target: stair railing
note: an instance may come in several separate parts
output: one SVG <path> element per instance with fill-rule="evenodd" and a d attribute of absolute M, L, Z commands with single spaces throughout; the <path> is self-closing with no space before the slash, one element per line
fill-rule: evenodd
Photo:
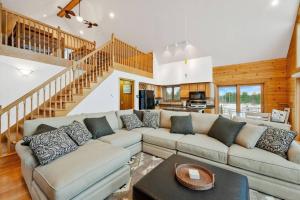
<path fill-rule="evenodd" d="M 80 60 L 81 58 L 94 50 L 96 45 L 95 42 L 92 42 L 62 30 L 58 26 L 57 28 L 36 20 L 15 12 L 2 7 L 2 4 L 0 4 L 0 37 L 2 45 L 14 47 L 19 49 L 23 49 L 32 51 L 36 53 L 47 55 L 69 60 Z"/>
<path fill-rule="evenodd" d="M 66 68 L 26 94 L 0 110 L 0 157 L 14 152 L 14 144 L 22 138 L 22 130 L 20 130 L 25 120 L 30 119 L 49 117 L 55 117 L 55 111 L 64 109 L 64 103 L 73 101 L 74 96 L 82 94 L 84 88 L 89 88 L 94 83 L 106 72 L 107 72 L 112 65 L 112 42 L 110 41 L 105 44 L 74 63 L 74 65 Z"/>

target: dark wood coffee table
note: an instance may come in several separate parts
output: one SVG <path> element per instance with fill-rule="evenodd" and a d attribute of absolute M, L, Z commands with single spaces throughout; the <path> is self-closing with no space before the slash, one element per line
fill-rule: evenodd
<path fill-rule="evenodd" d="M 249 200 L 249 190 L 248 181 L 247 177 L 230 171 L 207 164 L 185 157 L 177 155 L 173 155 L 167 159 L 146 175 L 138 182 L 133 186 L 133 200 L 177 200 L 195 200 L 199 199 L 204 200 Z M 176 180 L 175 173 L 175 163 L 181 164 L 185 163 L 198 164 L 203 166 L 207 168 L 212 171 L 215 175 L 216 179 L 214 188 L 210 190 L 204 191 L 196 191 L 188 189 L 183 186 Z"/>

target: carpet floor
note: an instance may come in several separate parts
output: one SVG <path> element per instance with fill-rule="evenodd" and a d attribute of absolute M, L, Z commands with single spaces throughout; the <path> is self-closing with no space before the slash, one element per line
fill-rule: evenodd
<path fill-rule="evenodd" d="M 140 153 L 133 157 L 131 163 L 130 161 L 131 169 L 131 177 L 127 184 L 123 187 L 108 197 L 106 200 L 132 200 L 132 186 L 153 169 L 159 164 L 164 161 L 163 160 L 163 159 L 147 154 L 143 153 Z M 279 200 L 279 199 L 259 192 L 252 190 L 250 190 L 250 200 Z"/>

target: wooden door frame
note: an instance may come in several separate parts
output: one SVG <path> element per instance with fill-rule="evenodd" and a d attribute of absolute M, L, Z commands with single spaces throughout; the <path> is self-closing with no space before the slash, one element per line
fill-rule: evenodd
<path fill-rule="evenodd" d="M 119 87 L 119 110 L 121 110 L 121 87 L 120 87 L 122 79 L 124 81 L 128 81 L 132 82 L 132 103 L 133 107 L 132 109 L 136 108 L 135 107 L 135 80 L 124 78 L 119 78 L 119 85 L 118 83 Z"/>
<path fill-rule="evenodd" d="M 296 131 L 300 132 L 300 78 L 297 78 L 296 81 L 296 89 L 295 100 L 294 98 L 295 102 L 295 118 L 296 116 L 295 123 Z M 298 141 L 300 139 L 299 135 L 298 137 Z"/>

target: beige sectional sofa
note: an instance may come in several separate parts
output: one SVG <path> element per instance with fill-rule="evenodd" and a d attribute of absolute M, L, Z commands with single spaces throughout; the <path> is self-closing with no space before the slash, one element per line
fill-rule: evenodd
<path fill-rule="evenodd" d="M 25 121 L 25 135 L 31 135 L 38 125 L 42 123 L 57 127 L 70 123 L 75 120 L 82 122 L 84 118 L 105 116 L 115 133 L 96 140 L 92 140 L 77 150 L 58 159 L 45 166 L 38 166 L 29 147 L 18 144 L 16 148 L 21 160 L 23 175 L 33 199 L 103 199 L 123 185 L 127 183 L 130 175 L 130 170 L 127 163 L 132 155 L 142 151 L 159 157 L 166 158 L 173 154 L 179 154 L 246 175 L 249 180 L 250 188 L 285 199 L 299 199 L 300 193 L 300 145 L 294 141 L 289 151 L 289 161 L 272 153 L 257 148 L 247 149 L 236 144 L 229 147 L 215 139 L 207 136 L 208 131 L 218 116 L 211 114 L 190 113 L 166 111 L 160 111 L 160 128 L 156 129 L 144 127 L 128 131 L 124 128 L 119 116 L 133 112 L 130 110 L 122 111 L 79 115 L 73 116 Z M 173 115 L 187 115 L 191 114 L 195 135 L 171 134 L 170 129 L 171 123 L 169 118 Z"/>

